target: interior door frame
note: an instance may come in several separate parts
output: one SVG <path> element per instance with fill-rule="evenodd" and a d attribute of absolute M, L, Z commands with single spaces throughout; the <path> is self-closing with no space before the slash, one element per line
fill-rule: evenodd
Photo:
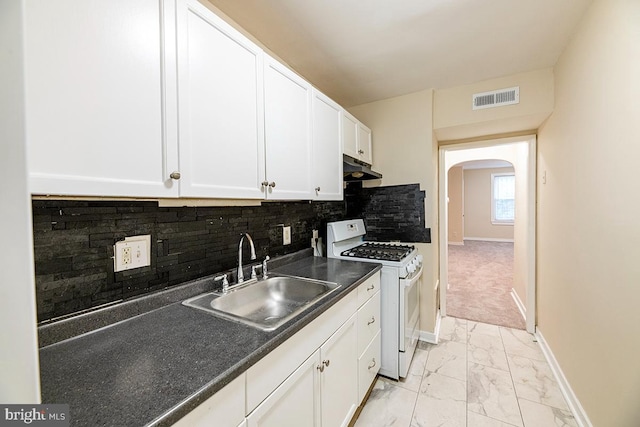
<path fill-rule="evenodd" d="M 526 291 L 525 314 L 526 331 L 535 334 L 536 316 L 536 189 L 537 140 L 535 135 L 530 135 L 471 142 L 465 142 L 443 145 L 439 146 L 439 230 L 440 242 L 439 253 L 440 313 L 442 317 L 446 317 L 446 298 L 448 279 L 448 206 L 447 202 L 448 186 L 448 170 L 446 166 L 446 153 L 453 151 L 471 149 L 495 147 L 501 145 L 517 143 L 527 143 L 527 151 L 526 173 L 527 179 L 527 199 L 526 252 L 525 285 Z"/>

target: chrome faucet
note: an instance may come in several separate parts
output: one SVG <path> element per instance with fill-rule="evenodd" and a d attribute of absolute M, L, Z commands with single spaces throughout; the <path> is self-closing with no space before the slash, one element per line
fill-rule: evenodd
<path fill-rule="evenodd" d="M 243 259 L 242 254 L 242 250 L 244 238 L 247 237 L 248 242 L 249 241 L 251 253 L 251 260 L 255 260 L 256 256 L 254 244 L 251 237 L 248 233 L 242 233 L 238 249 L 238 258 L 237 283 L 239 284 L 244 282 L 244 278 L 242 260 Z"/>

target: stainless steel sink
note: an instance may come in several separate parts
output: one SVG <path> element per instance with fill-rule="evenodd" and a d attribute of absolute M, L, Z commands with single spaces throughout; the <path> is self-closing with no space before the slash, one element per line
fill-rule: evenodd
<path fill-rule="evenodd" d="M 274 330 L 316 302 L 338 289 L 340 285 L 333 283 L 295 277 L 283 276 L 278 276 L 259 281 L 233 290 L 226 294 L 208 293 L 183 301 L 184 305 L 206 311 L 219 316 L 253 326 L 266 331 Z"/>

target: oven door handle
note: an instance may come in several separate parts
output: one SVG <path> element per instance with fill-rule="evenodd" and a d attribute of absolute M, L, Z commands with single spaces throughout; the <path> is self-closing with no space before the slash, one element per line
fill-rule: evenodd
<path fill-rule="evenodd" d="M 418 270 L 411 276 L 405 279 L 402 279 L 402 283 L 405 287 L 409 287 L 413 285 L 417 279 L 419 279 L 422 274 L 423 270 L 423 265 L 421 265 L 419 270 Z"/>

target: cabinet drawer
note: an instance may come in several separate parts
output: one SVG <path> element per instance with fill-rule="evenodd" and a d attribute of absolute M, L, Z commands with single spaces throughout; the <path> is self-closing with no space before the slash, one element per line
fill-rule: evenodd
<path fill-rule="evenodd" d="M 359 307 L 380 290 L 380 274 L 378 273 L 368 279 L 358 287 L 358 305 Z"/>
<path fill-rule="evenodd" d="M 361 404 L 370 386 L 375 379 L 380 368 L 381 354 L 381 333 L 379 331 L 373 340 L 358 360 L 358 403 Z"/>
<path fill-rule="evenodd" d="M 375 295 L 364 304 L 358 311 L 357 316 L 358 350 L 357 354 L 361 355 L 365 350 L 371 341 L 380 330 L 380 293 L 378 290 Z"/>

